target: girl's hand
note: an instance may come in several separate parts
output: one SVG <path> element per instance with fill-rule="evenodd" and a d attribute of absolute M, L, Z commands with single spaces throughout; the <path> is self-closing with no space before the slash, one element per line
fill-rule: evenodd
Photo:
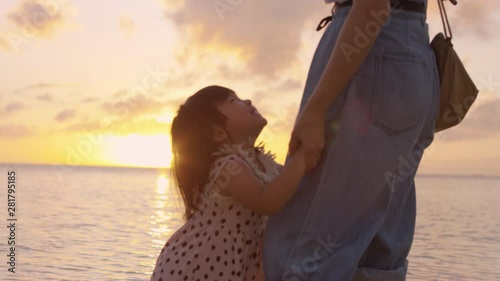
<path fill-rule="evenodd" d="M 309 110 L 306 107 L 298 118 L 293 131 L 289 145 L 289 152 L 291 157 L 298 151 L 300 146 L 303 151 L 306 171 L 309 171 L 316 167 L 320 159 L 325 143 L 325 134 L 324 130 L 325 120 L 325 116 L 317 111 Z"/>

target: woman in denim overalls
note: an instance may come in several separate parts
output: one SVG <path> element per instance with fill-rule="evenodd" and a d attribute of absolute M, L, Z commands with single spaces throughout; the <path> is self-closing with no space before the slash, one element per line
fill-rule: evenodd
<path fill-rule="evenodd" d="M 264 238 L 264 268 L 267 281 L 290 280 L 335 281 L 386 281 L 405 280 L 408 264 L 406 259 L 413 239 L 416 210 L 415 187 L 414 178 L 424 151 L 433 141 L 435 121 L 439 103 L 439 83 L 434 54 L 429 45 L 428 27 L 426 23 L 427 0 L 401 0 L 397 3 L 391 3 L 387 0 L 354 0 L 352 4 L 338 4 L 333 12 L 333 21 L 327 27 L 314 56 L 292 136 L 289 153 L 293 154 L 299 145 L 304 145 L 309 151 L 308 165 L 315 168 L 305 176 L 292 200 L 280 213 L 271 217 Z M 420 4 L 424 8 L 420 12 L 413 9 Z M 338 3 L 346 0 L 329 0 Z"/>

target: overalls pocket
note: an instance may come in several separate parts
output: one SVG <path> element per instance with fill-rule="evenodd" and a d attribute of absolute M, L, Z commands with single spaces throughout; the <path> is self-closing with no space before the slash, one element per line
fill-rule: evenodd
<path fill-rule="evenodd" d="M 426 61 L 422 59 L 405 57 L 393 56 L 382 54 L 376 54 L 376 69 L 374 91 L 373 90 L 371 113 L 371 123 L 389 135 L 400 135 L 413 129 L 422 121 L 426 114 L 430 96 L 428 92 L 430 88 L 427 77 L 426 70 Z"/>

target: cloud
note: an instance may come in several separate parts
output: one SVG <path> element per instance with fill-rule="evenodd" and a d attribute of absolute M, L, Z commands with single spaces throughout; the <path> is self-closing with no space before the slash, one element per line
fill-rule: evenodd
<path fill-rule="evenodd" d="M 252 101 L 257 104 L 261 105 L 265 105 L 269 107 L 276 107 L 276 97 L 280 96 L 279 100 L 283 103 L 292 102 L 299 104 L 296 98 L 301 96 L 304 85 L 304 82 L 300 80 L 290 78 L 277 82 L 279 83 L 269 83 L 265 90 L 259 90 L 255 92 L 252 97 Z"/>
<path fill-rule="evenodd" d="M 143 134 L 152 134 L 165 133 L 169 133 L 170 124 L 162 123 L 164 122 L 159 122 L 153 118 L 142 120 L 137 120 L 131 123 L 127 123 L 123 121 L 115 123 L 115 132 L 123 134 L 128 134 L 131 132 Z M 121 131 L 120 128 L 124 128 Z"/>
<path fill-rule="evenodd" d="M 482 39 L 496 39 L 499 34 L 498 29 L 500 22 L 497 14 L 500 8 L 500 3 L 496 0 L 477 0 L 473 1 L 458 1 L 456 7 L 448 2 L 444 2 L 453 34 L 462 36 L 467 35 L 478 37 Z M 442 25 L 439 10 L 436 1 L 430 1 L 428 13 L 438 28 L 439 32 L 442 32 Z"/>
<path fill-rule="evenodd" d="M 76 110 L 72 109 L 67 109 L 60 112 L 56 115 L 55 120 L 59 122 L 64 122 L 69 120 L 75 117 L 76 114 Z"/>
<path fill-rule="evenodd" d="M 12 114 L 25 108 L 25 106 L 23 103 L 19 102 L 11 102 L 4 107 L 3 112 L 3 113 L 8 114 Z"/>
<path fill-rule="evenodd" d="M 19 51 L 21 45 L 29 42 L 34 38 L 52 38 L 61 30 L 72 26 L 69 20 L 72 9 L 67 1 L 50 1 L 22 0 L 14 10 L 6 14 L 6 18 L 11 24 L 11 29 L 7 30 L 3 24 L 0 33 L 0 48 L 11 51 Z"/>
<path fill-rule="evenodd" d="M 54 88 L 64 86 L 60 84 L 49 83 L 45 83 L 41 82 L 40 83 L 32 84 L 24 87 L 18 90 L 28 90 L 39 89 Z"/>
<path fill-rule="evenodd" d="M 166 10 L 166 16 L 174 21 L 181 31 L 181 46 L 191 46 L 182 50 L 177 54 L 177 59 L 182 63 L 191 57 L 204 58 L 208 61 L 213 61 L 212 66 L 217 67 L 228 63 L 229 54 L 243 62 L 245 68 L 249 68 L 254 73 L 258 75 L 269 75 L 288 67 L 296 60 L 296 56 L 302 44 L 301 39 L 301 34 L 304 28 L 314 29 L 314 25 L 306 26 L 308 22 L 316 22 L 325 15 L 325 7 L 321 1 L 316 2 L 295 0 L 257 1 L 165 1 L 167 7 L 175 7 L 174 11 Z"/>
<path fill-rule="evenodd" d="M 126 90 L 120 90 L 115 93 L 114 93 L 112 97 L 115 98 L 120 99 L 125 97 L 130 93 Z"/>
<path fill-rule="evenodd" d="M 115 94 L 115 97 L 123 97 L 117 101 L 105 102 L 101 104 L 101 108 L 106 112 L 107 116 L 114 115 L 121 116 L 121 118 L 128 118 L 129 120 L 133 118 L 138 117 L 144 114 L 151 114 L 158 113 L 166 109 L 170 103 L 168 103 L 165 101 L 157 99 L 153 97 L 141 94 L 127 97 L 124 97 L 123 94 Z"/>
<path fill-rule="evenodd" d="M 7 18 L 16 25 L 19 29 L 28 30 L 36 37 L 51 37 L 62 27 L 66 25 L 67 17 L 63 8 L 58 2 L 52 1 L 51 3 L 33 0 L 25 0 L 20 3 L 16 9 L 7 15 Z M 55 5 L 50 5 L 54 3 L 58 3 Z"/>
<path fill-rule="evenodd" d="M 0 34 L 0 48 L 6 49 L 10 49 L 10 45 L 11 45 L 7 38 L 4 35 Z"/>
<path fill-rule="evenodd" d="M 124 135 L 132 133 L 145 134 L 169 133 L 170 124 L 160 122 L 153 118 L 145 118 L 147 119 L 133 120 L 131 121 L 126 119 L 116 120 L 103 119 L 101 120 L 84 121 L 67 126 L 62 130 L 68 132 L 85 132 L 99 130 L 107 134 L 120 134 Z"/>
<path fill-rule="evenodd" d="M 500 6 L 497 0 L 478 0 L 474 1 L 459 1 L 456 12 L 450 20 L 459 22 L 454 30 L 458 33 L 463 32 L 485 39 L 495 38 L 499 35 L 498 31 L 498 27 L 500 23 L 498 19 L 498 13 Z"/>
<path fill-rule="evenodd" d="M 53 118 L 54 122 L 50 128 L 45 128 L 51 133 L 65 132 L 76 133 L 98 130 L 108 134 L 126 134 L 132 132 L 146 134 L 168 133 L 168 129 L 170 125 L 168 119 L 177 112 L 178 107 L 188 96 L 184 97 L 161 95 L 157 95 L 153 92 L 149 94 L 135 94 L 130 91 L 123 90 L 100 97 L 94 96 L 81 96 L 75 100 L 77 107 L 73 107 L 63 108 L 54 114 Z M 40 94 L 35 98 L 44 100 L 49 99 L 54 97 L 54 95 Z M 0 111 L 4 108 L 0 106 Z M 87 112 L 87 108 L 92 109 Z"/>
<path fill-rule="evenodd" d="M 302 80 L 292 79 L 291 78 L 282 82 L 276 89 L 278 91 L 287 91 L 285 92 L 292 91 L 302 91 L 303 87 L 305 86 L 303 81 Z"/>
<path fill-rule="evenodd" d="M 177 108 L 181 101 L 176 99 L 164 98 L 141 94 L 135 95 L 130 95 L 125 91 L 118 91 L 106 101 L 102 102 L 92 114 L 92 115 L 66 125 L 62 130 L 69 132 L 82 132 L 87 131 L 100 130 L 106 133 L 119 134 L 126 134 L 132 132 L 136 133 L 149 134 L 168 132 L 169 125 L 157 118 L 168 113 L 175 114 Z M 59 122 L 69 120 L 70 118 L 75 119 L 75 110 L 64 110 L 58 114 Z M 88 102 L 94 102 L 100 100 L 93 97 L 83 99 Z"/>
<path fill-rule="evenodd" d="M 276 103 L 277 99 L 273 97 L 279 96 L 280 104 L 291 103 L 299 104 L 299 101 L 296 100 L 302 93 L 304 85 L 304 82 L 296 79 L 289 78 L 275 83 L 269 83 L 265 90 L 260 90 L 255 92 L 252 97 L 252 101 L 257 104 L 264 106 L 264 105 L 269 108 L 276 107 Z"/>
<path fill-rule="evenodd" d="M 80 102 L 85 103 L 90 103 L 98 101 L 99 99 L 95 97 L 86 97 L 88 98 L 81 99 Z"/>
<path fill-rule="evenodd" d="M 53 102 L 54 101 L 52 96 L 48 93 L 44 93 L 46 94 L 41 94 L 36 96 L 37 99 L 41 101 L 49 102 Z"/>
<path fill-rule="evenodd" d="M 453 128 L 442 132 L 446 139 L 451 141 L 455 140 L 474 139 L 481 139 L 494 137 L 500 135 L 500 99 L 492 99 L 486 100 L 478 102 L 472 106 L 462 123 Z"/>
<path fill-rule="evenodd" d="M 120 17 L 119 22 L 120 30 L 127 35 L 130 35 L 134 33 L 136 29 L 134 20 L 131 17 L 127 15 L 124 15 Z"/>
<path fill-rule="evenodd" d="M 80 121 L 76 123 L 69 125 L 68 125 L 62 129 L 63 131 L 74 132 L 90 131 L 97 130 L 102 127 L 105 127 L 97 120 L 93 120 L 91 121 Z"/>
<path fill-rule="evenodd" d="M 33 133 L 33 132 L 25 126 L 23 125 L 3 125 L 5 126 L 0 126 L 0 137 L 3 138 L 17 138 L 26 137 L 34 134 Z"/>
<path fill-rule="evenodd" d="M 294 103 L 288 103 L 286 104 L 276 105 L 270 108 L 266 108 L 262 113 L 264 117 L 268 120 L 268 127 L 273 130 L 277 132 L 286 132 L 291 133 L 293 128 L 294 123 L 297 116 L 298 110 L 298 104 Z"/>

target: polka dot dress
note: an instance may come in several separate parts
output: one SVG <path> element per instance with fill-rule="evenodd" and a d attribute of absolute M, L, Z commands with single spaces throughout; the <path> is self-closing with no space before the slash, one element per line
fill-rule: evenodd
<path fill-rule="evenodd" d="M 178 230 L 172 235 L 163 248 L 157 260 L 156 265 L 150 280 L 155 281 L 175 281 L 187 280 L 196 281 L 200 280 L 221 281 L 264 281 L 262 262 L 262 238 L 267 221 L 266 217 L 252 211 L 233 199 L 222 202 L 213 197 L 203 194 L 198 205 L 199 210 Z M 227 155 L 216 160 L 210 172 L 209 183 L 204 187 L 210 191 L 215 179 L 229 160 L 234 160 L 238 155 Z"/>

